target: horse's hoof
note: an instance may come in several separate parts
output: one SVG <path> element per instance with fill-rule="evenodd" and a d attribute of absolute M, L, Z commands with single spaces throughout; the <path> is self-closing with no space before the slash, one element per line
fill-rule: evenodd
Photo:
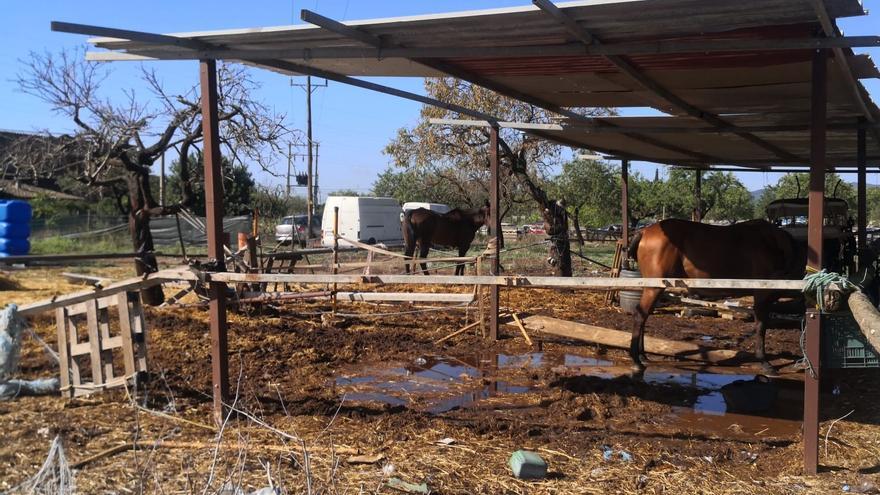
<path fill-rule="evenodd" d="M 631 367 L 632 372 L 635 373 L 642 373 L 645 371 L 646 367 L 642 362 L 636 362 L 638 363 L 634 363 Z"/>

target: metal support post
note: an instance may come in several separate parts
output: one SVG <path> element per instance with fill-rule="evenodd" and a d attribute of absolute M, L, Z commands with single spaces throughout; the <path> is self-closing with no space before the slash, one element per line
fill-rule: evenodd
<path fill-rule="evenodd" d="M 865 268 L 866 263 L 871 261 L 865 259 L 865 255 L 867 246 L 867 218 L 866 195 L 866 172 L 867 168 L 866 147 L 866 138 L 865 119 L 863 117 L 859 119 L 859 127 L 857 131 L 857 164 L 858 168 L 857 181 L 857 238 L 859 269 Z"/>
<path fill-rule="evenodd" d="M 496 238 L 494 256 L 490 265 L 490 275 L 500 275 L 500 251 L 503 239 L 503 233 L 501 229 L 500 206 L 498 139 L 498 127 L 492 127 L 490 131 L 490 146 L 489 150 L 490 168 L 490 226 L 492 233 Z M 496 284 L 489 287 L 489 338 L 496 341 L 498 337 L 499 315 L 499 288 Z"/>
<path fill-rule="evenodd" d="M 621 160 L 621 208 L 622 234 L 621 239 L 625 248 L 629 241 L 630 222 L 629 209 L 629 190 L 628 186 L 629 166 L 629 160 Z"/>
<path fill-rule="evenodd" d="M 334 237 L 333 248 L 333 267 L 332 271 L 333 275 L 338 274 L 338 267 L 339 261 L 338 254 L 339 228 L 339 206 L 334 206 L 334 214 L 333 233 Z M 332 312 L 335 316 L 337 309 L 337 283 L 333 283 L 332 296 Z"/>
<path fill-rule="evenodd" d="M 203 148 L 206 219 L 209 258 L 216 260 L 218 271 L 225 271 L 224 251 L 222 175 L 218 118 L 218 102 L 216 60 L 209 59 L 200 61 L 201 107 L 204 143 Z M 209 282 L 209 310 L 211 345 L 213 399 L 215 421 L 222 422 L 224 414 L 224 404 L 229 400 L 227 320 L 225 295 L 226 284 L 218 282 Z"/>
<path fill-rule="evenodd" d="M 813 55 L 812 66 L 811 129 L 811 157 L 808 217 L 808 267 L 815 270 L 821 270 L 823 262 L 823 236 L 826 159 L 827 65 L 827 54 L 825 50 L 816 50 Z M 805 373 L 804 414 L 804 466 L 806 474 L 816 474 L 818 469 L 819 402 L 820 380 L 820 349 L 821 315 L 814 309 L 809 309 L 806 315 L 806 356 L 809 366 Z"/>
<path fill-rule="evenodd" d="M 699 170 L 695 170 L 695 178 L 694 201 L 694 209 L 693 220 L 696 222 L 702 222 L 702 170 L 697 169 Z"/>

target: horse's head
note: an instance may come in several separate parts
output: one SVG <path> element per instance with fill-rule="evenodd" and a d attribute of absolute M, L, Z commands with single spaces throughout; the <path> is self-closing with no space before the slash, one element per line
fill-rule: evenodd
<path fill-rule="evenodd" d="M 477 210 L 474 220 L 475 224 L 482 226 L 488 223 L 489 218 L 490 214 L 490 204 L 488 199 L 483 206 Z"/>

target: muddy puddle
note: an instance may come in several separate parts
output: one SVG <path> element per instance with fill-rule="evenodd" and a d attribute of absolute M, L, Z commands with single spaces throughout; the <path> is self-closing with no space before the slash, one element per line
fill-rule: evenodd
<path fill-rule="evenodd" d="M 547 391 L 546 376 L 587 377 L 608 380 L 632 375 L 628 365 L 594 357 L 563 353 L 534 352 L 520 355 L 490 354 L 459 358 L 447 356 L 422 356 L 410 362 L 360 367 L 346 370 L 335 379 L 336 390 L 349 402 L 381 403 L 439 414 L 463 408 L 479 408 L 491 410 L 533 407 L 536 402 L 528 398 L 530 392 Z M 696 391 L 696 399 L 689 406 L 675 406 L 661 421 L 664 425 L 690 433 L 714 437 L 737 438 L 779 438 L 796 436 L 800 430 L 802 410 L 802 382 L 790 379 L 756 380 L 755 374 L 733 374 L 714 369 L 662 366 L 651 366 L 640 378 L 649 384 L 678 386 Z"/>

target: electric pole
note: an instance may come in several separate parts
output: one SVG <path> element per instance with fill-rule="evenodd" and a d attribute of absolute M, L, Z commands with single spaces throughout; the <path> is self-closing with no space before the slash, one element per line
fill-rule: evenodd
<path fill-rule="evenodd" d="M 307 141 L 306 146 L 308 146 L 307 159 L 307 179 L 306 192 L 307 206 L 307 236 L 311 238 L 312 228 L 312 218 L 314 214 L 315 208 L 317 185 L 317 164 L 315 158 L 317 143 L 313 142 L 312 121 L 312 109 L 311 100 L 312 92 L 319 88 L 327 86 L 327 81 L 319 85 L 312 85 L 311 76 L 306 76 L 306 84 L 293 84 L 291 79 L 291 86 L 298 86 L 304 88 L 306 92 L 307 120 Z"/>
<path fill-rule="evenodd" d="M 312 118 L 311 97 L 312 93 L 311 76 L 306 76 L 306 82 L 307 110 L 307 145 L 308 149 L 307 156 L 307 231 L 306 239 L 311 238 L 312 228 L 312 218 L 314 213 L 313 186 L 313 156 L 312 147 L 313 143 L 312 136 Z"/>

